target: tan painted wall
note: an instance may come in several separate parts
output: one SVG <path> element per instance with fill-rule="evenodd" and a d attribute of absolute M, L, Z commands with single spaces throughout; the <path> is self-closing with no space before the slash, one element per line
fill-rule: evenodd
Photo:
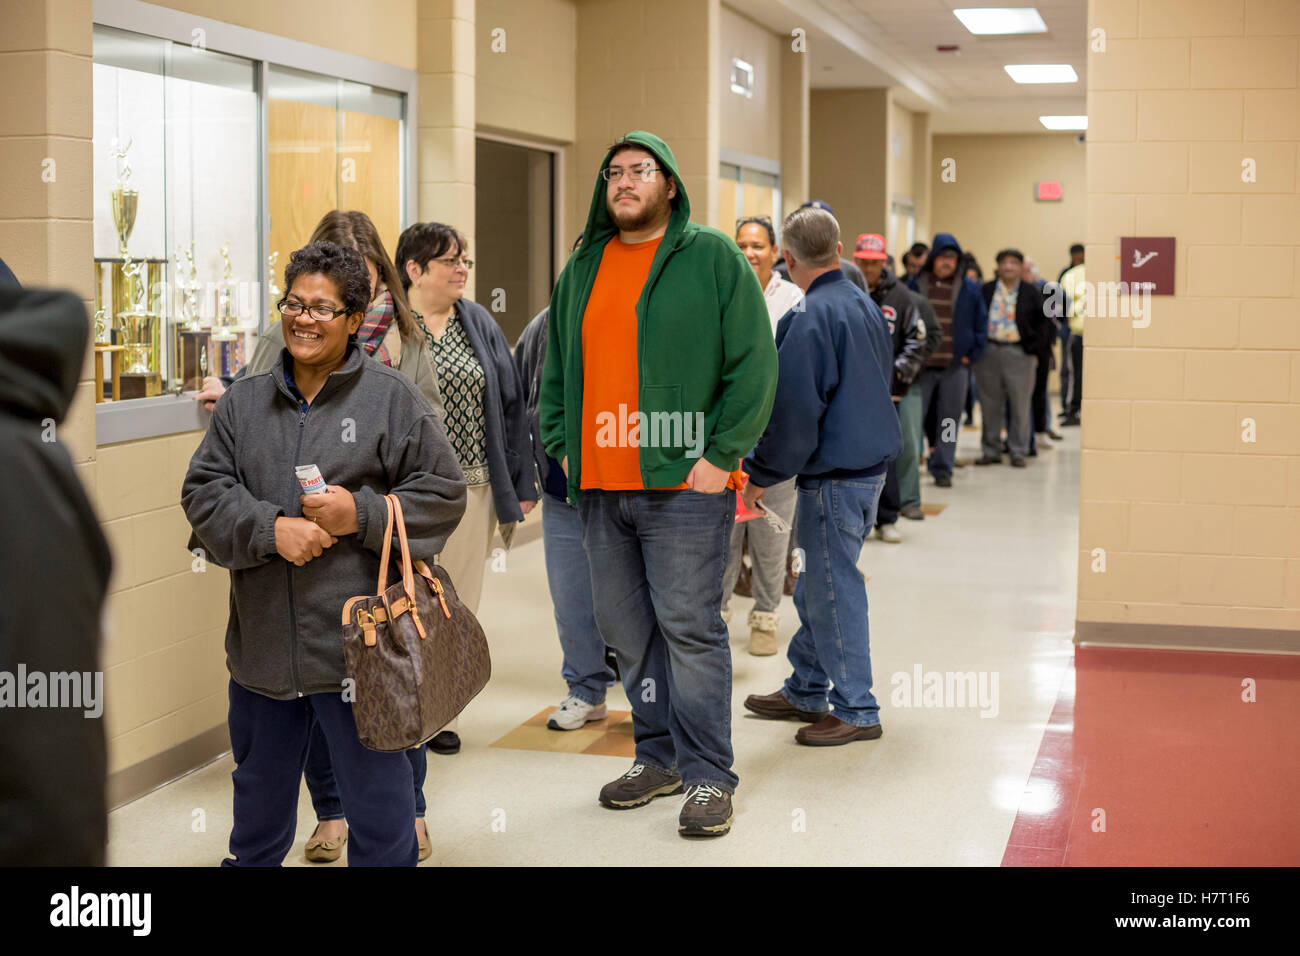
<path fill-rule="evenodd" d="M 478 0 L 476 17 L 477 75 L 476 123 L 480 127 L 567 143 L 574 139 L 576 116 L 576 78 L 577 0 Z M 503 30 L 504 51 L 493 52 L 494 30 Z"/>
<path fill-rule="evenodd" d="M 718 71 L 717 76 L 721 124 L 720 147 L 780 162 L 781 158 L 781 48 L 781 40 L 767 29 L 727 6 L 722 6 L 720 14 Z M 731 62 L 733 58 L 742 59 L 754 67 L 755 78 L 752 98 L 733 93 L 730 88 Z"/>
<path fill-rule="evenodd" d="M 932 229 L 953 233 L 966 251 L 974 252 L 987 278 L 991 278 L 995 254 L 1002 248 L 1015 247 L 1038 262 L 1042 274 L 1053 279 L 1069 260 L 1068 249 L 1072 243 L 1082 241 L 1086 203 L 1085 180 L 1085 148 L 1078 144 L 1074 134 L 1028 134 L 1024 135 L 935 135 L 931 159 L 932 181 Z M 1058 202 L 1040 202 L 1035 199 L 1035 182 L 1054 179 L 1063 182 L 1063 199 Z M 956 182 L 943 182 L 940 176 L 942 162 L 949 158 L 956 161 Z M 919 237 L 928 244 L 934 233 Z"/>
<path fill-rule="evenodd" d="M 1300 4 L 1270 0 L 1093 0 L 1088 26 L 1106 29 L 1108 50 L 1088 55 L 1089 111 L 1087 248 L 1089 280 L 1117 280 L 1117 235 L 1177 237 L 1176 297 L 1154 299 L 1150 327 L 1134 329 L 1131 318 L 1086 319 L 1078 620 L 1258 629 L 1257 648 L 1276 648 L 1300 629 L 1300 248 L 1297 150 L 1300 145 Z M 1106 549 L 1106 573 L 1092 572 L 1094 548 Z M 1241 181 L 1245 157 L 1257 163 L 1257 182 Z M 1243 422 L 1255 420 L 1256 442 L 1243 441 Z"/>
<path fill-rule="evenodd" d="M 865 232 L 882 233 L 887 223 L 889 182 L 887 126 L 890 94 L 886 88 L 871 89 L 813 89 L 810 96 L 810 185 L 808 199 L 817 198 L 830 203 L 840 224 L 846 254 L 850 256 L 857 234 Z"/>
<path fill-rule="evenodd" d="M 364 5 L 349 0 L 190 0 L 148 0 L 156 5 L 373 59 L 415 70 L 417 59 L 417 35 L 413 27 L 416 17 L 417 0 L 365 0 Z M 443 6 L 448 6 L 452 0 L 443 0 Z"/>
<path fill-rule="evenodd" d="M 691 202 L 694 221 L 715 225 L 718 172 L 719 113 L 717 83 L 719 0 L 582 0 L 578 5 L 577 83 L 577 135 L 569 172 L 569 231 L 576 235 L 586 222 L 597 171 L 609 145 L 631 129 L 646 129 L 663 138 L 674 152 Z"/>

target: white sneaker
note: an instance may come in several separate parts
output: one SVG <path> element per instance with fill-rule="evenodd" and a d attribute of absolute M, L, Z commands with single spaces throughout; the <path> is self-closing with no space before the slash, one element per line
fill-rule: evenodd
<path fill-rule="evenodd" d="M 878 537 L 883 541 L 889 543 L 900 543 L 903 539 L 895 524 L 889 524 L 881 526 L 877 529 Z"/>
<path fill-rule="evenodd" d="M 552 713 L 547 722 L 548 728 L 559 730 L 578 730 L 588 722 L 606 719 L 608 713 L 606 703 L 594 705 L 585 702 L 570 694 L 561 703 L 559 709 Z"/>

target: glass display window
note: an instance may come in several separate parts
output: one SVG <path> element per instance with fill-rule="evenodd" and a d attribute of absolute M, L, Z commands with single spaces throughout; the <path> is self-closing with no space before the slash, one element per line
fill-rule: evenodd
<path fill-rule="evenodd" d="M 101 400 L 128 400 L 199 388 L 205 375 L 233 374 L 247 359 L 250 334 L 258 328 L 267 270 L 261 267 L 257 70 L 254 61 L 99 25 L 94 28 L 93 96 L 94 232 L 97 373 Z"/>

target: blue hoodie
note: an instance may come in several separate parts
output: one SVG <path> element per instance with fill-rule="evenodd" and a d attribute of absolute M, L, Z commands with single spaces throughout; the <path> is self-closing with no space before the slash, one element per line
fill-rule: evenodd
<path fill-rule="evenodd" d="M 980 285 L 970 278 L 962 275 L 953 312 L 953 364 L 959 363 L 961 358 L 966 357 L 972 366 L 980 359 L 986 346 L 988 331 L 988 315 Z M 928 298 L 928 284 L 933 272 L 933 262 L 938 255 L 947 250 L 955 251 L 960 259 L 963 251 L 954 236 L 948 233 L 936 233 L 929 253 L 920 273 L 907 282 L 909 288 Z"/>
<path fill-rule="evenodd" d="M 775 401 L 767 428 L 742 467 L 758 487 L 768 487 L 795 476 L 830 479 L 882 474 L 901 449 L 901 430 L 891 397 L 893 347 L 888 325 L 878 306 L 837 268 L 816 278 L 808 288 L 802 309 L 792 309 L 778 323 L 776 334 L 779 369 Z"/>

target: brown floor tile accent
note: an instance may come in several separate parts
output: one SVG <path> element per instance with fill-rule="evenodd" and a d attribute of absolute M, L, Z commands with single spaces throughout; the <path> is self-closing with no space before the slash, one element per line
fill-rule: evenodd
<path fill-rule="evenodd" d="M 546 721 L 557 708 L 547 707 L 529 719 L 522 725 L 494 742 L 493 747 L 566 753 L 584 753 L 631 758 L 635 755 L 631 711 L 610 710 L 605 720 L 592 722 L 576 731 L 558 731 L 547 728 Z"/>
<path fill-rule="evenodd" d="M 945 504 L 932 504 L 922 504 L 921 508 L 924 514 L 928 516 L 934 516 L 940 514 L 946 509 L 947 505 Z"/>

